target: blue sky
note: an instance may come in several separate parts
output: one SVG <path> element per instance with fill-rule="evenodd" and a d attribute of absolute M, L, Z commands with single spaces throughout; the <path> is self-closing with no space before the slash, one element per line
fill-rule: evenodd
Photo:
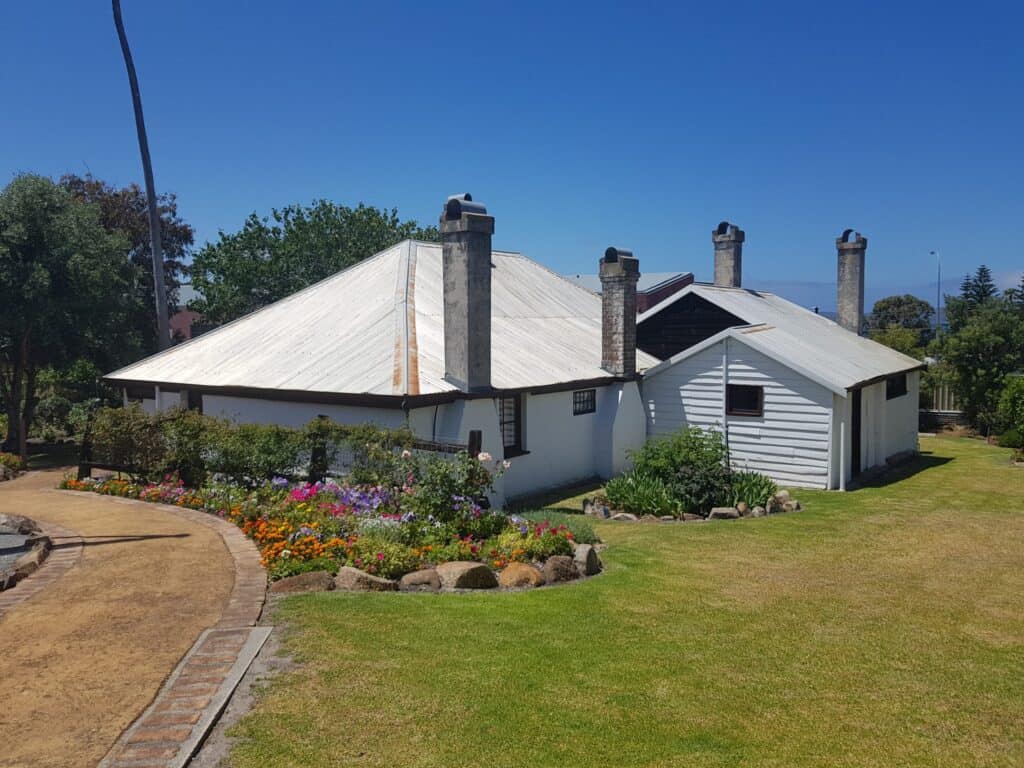
<path fill-rule="evenodd" d="M 320 198 L 398 208 L 402 216 L 435 222 L 446 194 L 469 190 L 497 217 L 495 246 L 523 252 L 562 272 L 592 271 L 607 244 L 633 248 L 646 271 L 691 270 L 702 280 L 712 275 L 711 229 L 724 218 L 745 229 L 744 284 L 773 288 L 807 304 L 834 305 L 835 237 L 848 226 L 868 236 L 868 299 L 907 289 L 934 297 L 934 261 L 928 251 L 939 250 L 951 282 L 983 261 L 1006 283 L 1024 270 L 1020 228 L 1024 218 L 1024 48 L 1018 43 L 1024 12 L 1016 3 L 537 3 L 148 2 L 121 0 L 142 88 L 158 190 L 178 193 L 181 214 L 196 227 L 199 243 L 240 226 L 248 212 Z M 0 56 L 0 180 L 18 171 L 91 173 L 118 184 L 142 179 L 129 95 L 108 2 L 9 4 Z"/>

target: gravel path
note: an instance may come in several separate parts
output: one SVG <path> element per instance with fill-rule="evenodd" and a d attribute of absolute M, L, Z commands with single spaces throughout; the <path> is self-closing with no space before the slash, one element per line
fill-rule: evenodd
<path fill-rule="evenodd" d="M 227 602 L 234 578 L 234 565 L 217 531 L 163 511 L 92 494 L 77 495 L 53 492 L 62 472 L 32 472 L 16 480 L 0 484 L 0 512 L 18 514 L 68 527 L 83 535 L 84 547 L 79 564 L 32 598 L 10 610 L 0 621 L 0 766 L 7 768 L 95 766 L 134 718 L 147 707 L 165 679 L 202 630 L 217 623 Z"/>

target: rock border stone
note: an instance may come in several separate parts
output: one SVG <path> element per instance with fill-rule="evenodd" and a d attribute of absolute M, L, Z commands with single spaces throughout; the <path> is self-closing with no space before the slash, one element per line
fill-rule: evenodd
<path fill-rule="evenodd" d="M 12 585 L 0 592 L 0 619 L 14 607 L 30 599 L 62 576 L 77 564 L 82 552 L 83 540 L 78 533 L 70 529 L 50 523 L 38 521 L 31 521 L 38 527 L 40 542 L 45 541 L 46 556 L 32 566 Z M 25 556 L 15 564 L 16 568 Z M 28 554 L 37 551 L 33 549 Z"/>
<path fill-rule="evenodd" d="M 596 499 L 584 498 L 582 505 L 584 515 L 595 517 L 601 520 L 629 523 L 664 523 L 669 524 L 698 522 L 703 523 L 721 520 L 734 520 L 759 517 L 799 511 L 803 509 L 799 501 L 794 498 L 789 490 L 781 489 L 762 505 L 752 506 L 742 500 L 733 507 L 714 507 L 706 517 L 690 513 L 683 513 L 681 517 L 663 516 L 658 517 L 652 514 L 639 515 L 613 509 Z"/>

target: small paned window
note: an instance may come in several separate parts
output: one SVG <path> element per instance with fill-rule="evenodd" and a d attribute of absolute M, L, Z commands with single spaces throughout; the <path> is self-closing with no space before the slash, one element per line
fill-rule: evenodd
<path fill-rule="evenodd" d="M 522 453 L 522 436 L 521 399 L 519 395 L 499 398 L 499 418 L 505 457 L 509 458 Z"/>
<path fill-rule="evenodd" d="M 582 415 L 596 412 L 596 389 L 573 391 L 573 415 Z"/>
<path fill-rule="evenodd" d="M 886 378 L 886 399 L 889 400 L 903 396 L 907 394 L 907 374 L 900 374 Z"/>
<path fill-rule="evenodd" d="M 727 388 L 727 397 L 726 410 L 728 415 L 749 416 L 763 416 L 764 408 L 764 388 L 760 386 L 729 384 Z"/>

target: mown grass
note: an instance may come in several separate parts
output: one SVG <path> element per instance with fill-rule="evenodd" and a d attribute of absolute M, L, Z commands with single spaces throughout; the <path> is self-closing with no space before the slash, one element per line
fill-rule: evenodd
<path fill-rule="evenodd" d="M 603 523 L 597 529 L 608 543 L 605 574 L 577 585 L 516 594 L 430 595 L 352 595 L 332 593 L 291 598 L 279 604 L 274 620 L 287 628 L 286 644 L 302 664 L 275 682 L 253 712 L 237 726 L 233 766 L 764 766 L 1020 766 L 1024 757 L 1024 470 L 1008 466 L 1009 452 L 964 439 L 922 438 L 925 456 L 899 481 L 844 494 L 799 492 L 803 513 L 742 521 L 658 526 Z"/>

